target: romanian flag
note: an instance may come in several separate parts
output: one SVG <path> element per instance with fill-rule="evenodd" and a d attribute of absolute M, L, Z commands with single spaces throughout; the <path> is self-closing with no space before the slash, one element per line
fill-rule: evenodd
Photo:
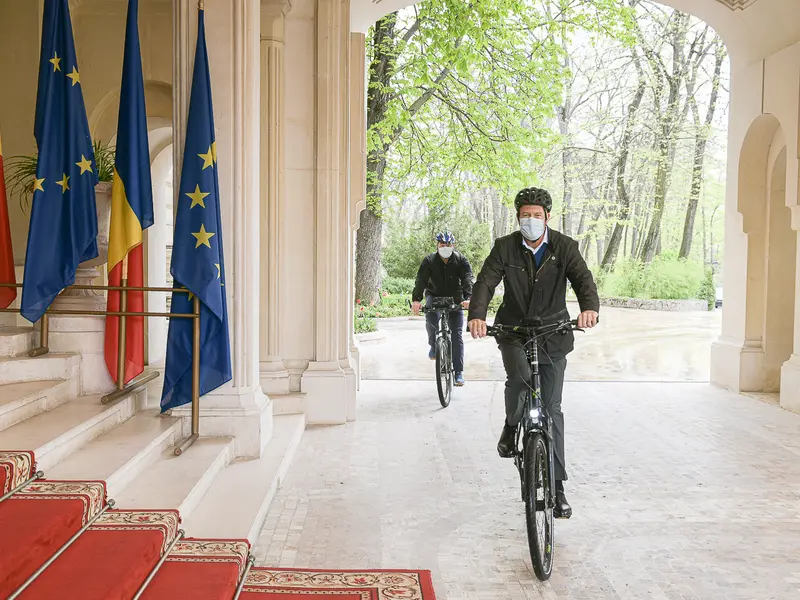
<path fill-rule="evenodd" d="M 2 141 L 0 139 L 0 283 L 11 284 L 16 284 L 14 262 L 10 227 L 6 192 L 4 180 L 2 145 Z M 15 300 L 17 293 L 16 288 L 0 287 L 0 308 L 7 308 Z"/>
<path fill-rule="evenodd" d="M 143 270 L 143 231 L 153 224 L 153 205 L 143 77 L 138 28 L 138 0 L 129 0 L 120 101 L 109 238 L 109 286 L 120 286 L 125 279 L 128 287 L 142 287 L 144 283 Z M 126 317 L 126 355 L 124 383 L 128 383 L 144 370 L 144 317 Z M 119 317 L 108 316 L 106 320 L 105 345 L 105 358 L 107 367 L 113 379 L 117 380 Z M 127 292 L 127 312 L 144 312 L 144 294 L 141 292 Z M 107 310 L 112 313 L 120 310 L 120 291 L 108 293 Z"/>

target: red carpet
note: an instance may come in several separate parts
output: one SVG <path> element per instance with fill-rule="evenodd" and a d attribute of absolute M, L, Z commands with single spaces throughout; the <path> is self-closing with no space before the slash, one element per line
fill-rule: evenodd
<path fill-rule="evenodd" d="M 0 598 L 6 598 L 21 586 L 80 530 L 89 525 L 18 597 L 27 600 L 130 600 L 150 575 L 154 576 L 142 595 L 143 600 L 231 600 L 245 572 L 251 545 L 245 540 L 207 540 L 187 538 L 176 542 L 181 517 L 175 510 L 108 510 L 105 483 L 89 481 L 53 481 L 39 478 L 0 503 Z M 428 571 L 331 571 L 256 567 L 249 570 L 240 598 L 266 600 L 436 600 Z M 31 477 L 35 469 L 33 452 L 0 451 L 0 495 L 4 495 Z M 166 557 L 158 569 L 157 564 L 166 552 Z"/>

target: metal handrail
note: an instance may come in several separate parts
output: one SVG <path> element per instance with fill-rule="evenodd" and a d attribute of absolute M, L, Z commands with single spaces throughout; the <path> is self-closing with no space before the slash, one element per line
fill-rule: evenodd
<path fill-rule="evenodd" d="M 158 373 L 152 373 L 125 386 L 126 317 L 144 317 L 185 318 L 193 320 L 192 365 L 191 435 L 180 443 L 174 450 L 175 455 L 180 455 L 199 438 L 200 356 L 200 301 L 196 295 L 193 299 L 193 309 L 191 313 L 136 312 L 127 310 L 127 292 L 193 293 L 186 288 L 148 287 L 127 287 L 127 279 L 123 278 L 121 286 L 86 285 L 78 284 L 69 286 L 64 290 L 120 291 L 120 311 L 74 310 L 47 309 L 40 319 L 40 346 L 29 351 L 29 356 L 38 357 L 49 353 L 49 315 L 80 316 L 120 316 L 118 337 L 117 390 L 104 396 L 101 401 L 105 404 L 128 396 L 140 390 L 147 383 L 158 377 Z M 0 288 L 22 288 L 23 284 L 0 283 Z M 0 313 L 18 313 L 20 309 L 2 308 Z"/>

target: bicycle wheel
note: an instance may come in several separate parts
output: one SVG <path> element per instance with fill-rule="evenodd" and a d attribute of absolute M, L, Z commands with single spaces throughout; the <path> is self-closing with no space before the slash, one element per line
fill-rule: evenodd
<path fill-rule="evenodd" d="M 447 340 L 440 337 L 437 341 L 435 366 L 437 378 L 437 387 L 441 405 L 446 408 L 450 403 L 453 385 L 453 375 L 450 356 L 450 346 Z"/>
<path fill-rule="evenodd" d="M 548 454 L 544 438 L 541 434 L 535 433 L 527 436 L 524 443 L 523 458 L 526 520 L 530 553 L 535 573 L 539 580 L 544 581 L 551 576 L 553 562 L 554 524 L 553 507 L 549 506 L 550 490 Z"/>

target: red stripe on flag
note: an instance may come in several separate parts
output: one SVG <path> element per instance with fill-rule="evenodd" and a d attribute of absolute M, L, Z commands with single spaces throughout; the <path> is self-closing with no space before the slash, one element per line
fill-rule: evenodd
<path fill-rule="evenodd" d="M 0 283 L 11 284 L 16 284 L 13 253 L 12 242 L 4 177 L 2 154 L 0 152 Z M 0 308 L 7 308 L 15 299 L 17 295 L 17 288 L 12 288 L 0 287 Z"/>
<path fill-rule="evenodd" d="M 144 371 L 144 317 L 130 317 L 126 317 L 126 346 L 125 385 Z M 106 316 L 105 345 L 105 359 L 108 370 L 113 380 L 117 383 L 117 377 L 119 317 L 113 316 Z M 143 287 L 143 246 L 140 244 L 131 250 L 128 256 L 128 287 Z M 127 312 L 144 312 L 144 293 L 139 291 L 127 291 Z M 120 308 L 120 291 L 108 291 L 107 310 L 111 312 L 118 312 Z M 122 269 L 123 263 L 119 263 L 109 272 L 109 286 L 120 286 L 122 279 Z"/>

